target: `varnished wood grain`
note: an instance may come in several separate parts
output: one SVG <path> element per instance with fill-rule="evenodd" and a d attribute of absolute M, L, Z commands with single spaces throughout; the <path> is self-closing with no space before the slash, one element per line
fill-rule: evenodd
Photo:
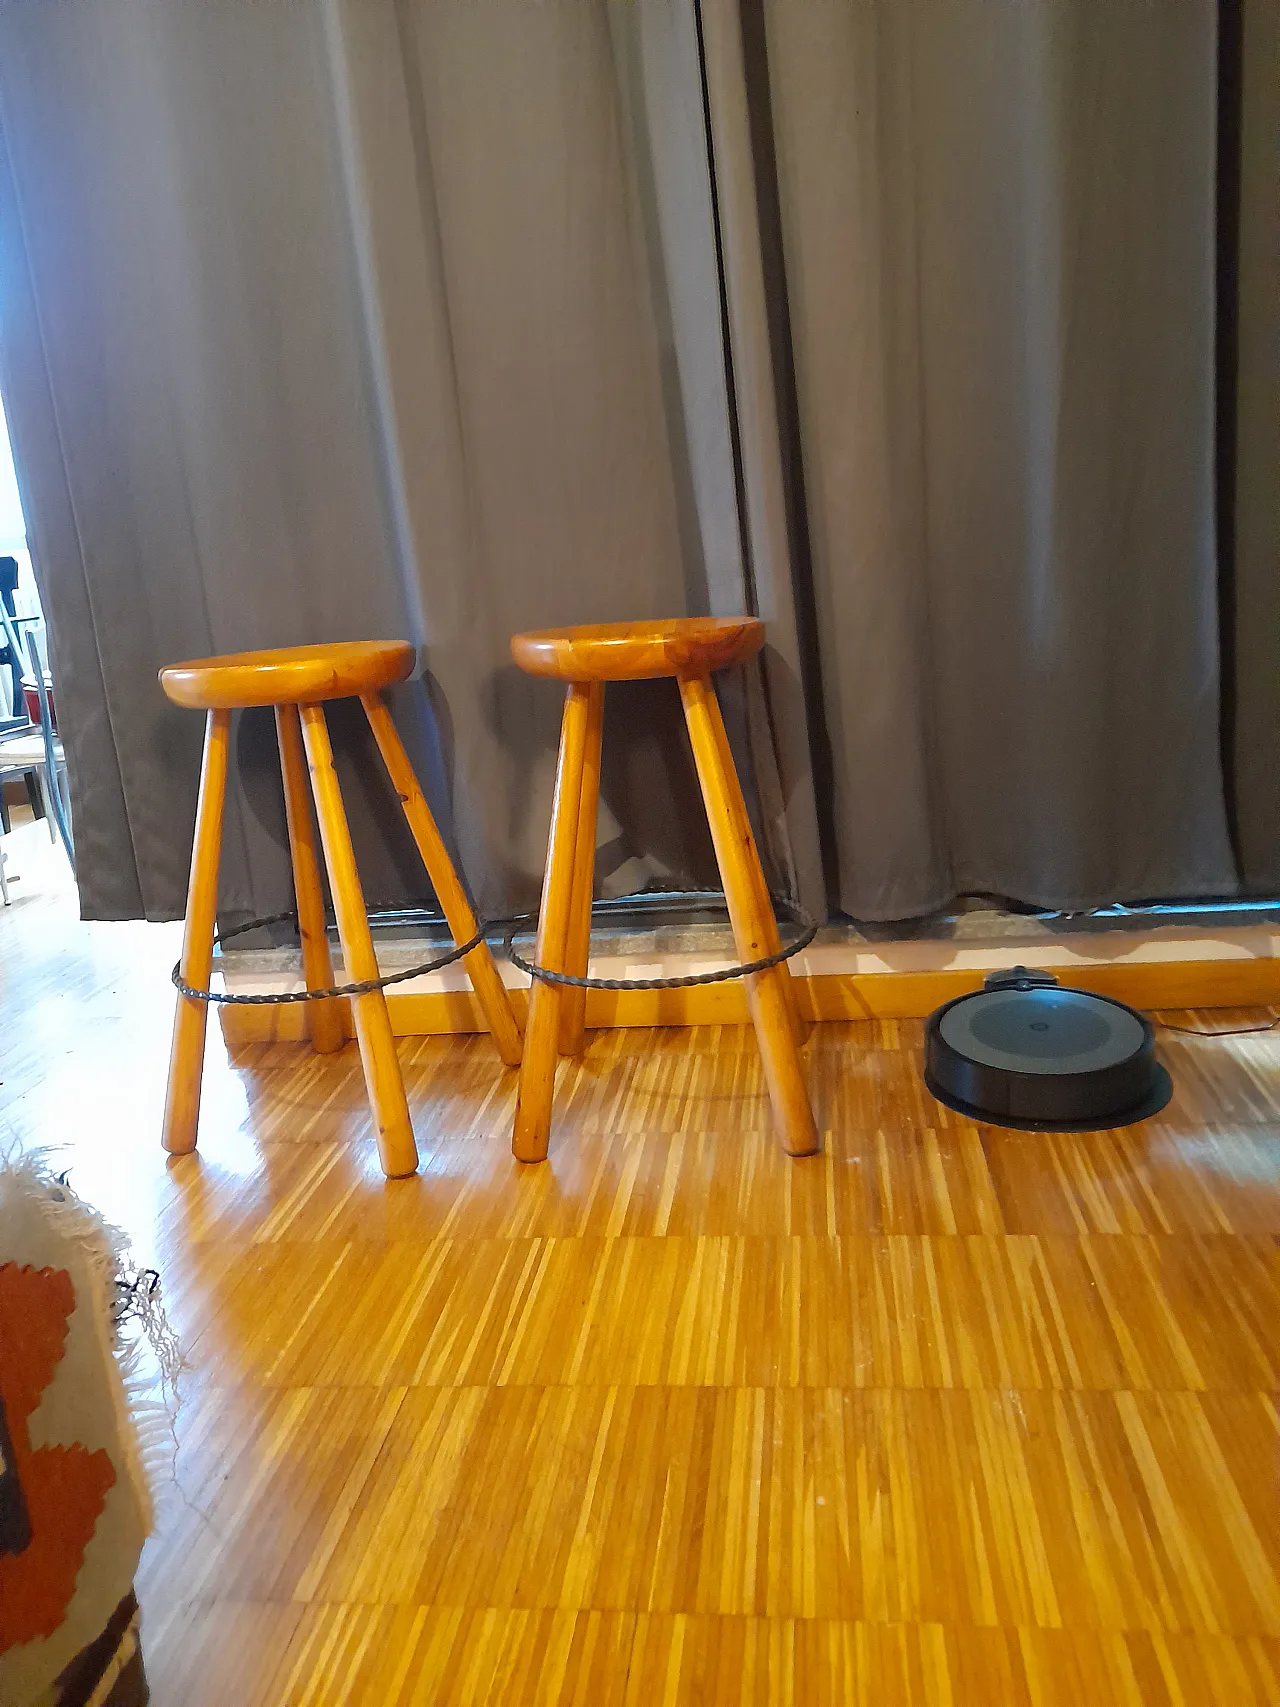
<path fill-rule="evenodd" d="M 379 971 L 322 705 L 307 704 L 300 708 L 302 733 L 344 961 L 352 982 L 365 983 L 378 979 Z M 382 989 L 374 989 L 349 998 L 374 1121 L 377 1146 L 384 1173 L 391 1179 L 413 1173 L 418 1161 L 412 1125 Z"/>
<path fill-rule="evenodd" d="M 142 1259 L 156 1263 L 190 1363 L 178 1425 L 177 1477 L 139 1571 L 144 1647 L 157 1707 L 408 1707 L 412 1704 L 948 1707 L 1196 1707 L 1280 1703 L 1280 1034 L 1211 1040 L 1161 1035 L 1176 1094 L 1158 1119 L 1112 1133 L 1034 1135 L 971 1125 L 933 1103 L 918 1079 L 922 1026 L 909 1019 L 818 1025 L 806 1053 L 822 1154 L 792 1160 L 773 1143 L 765 1074 L 745 1026 L 597 1033 L 560 1072 L 556 1143 L 544 1168 L 520 1169 L 507 1148 L 516 1087 L 483 1036 L 404 1039 L 397 1050 L 424 1160 L 418 1176 L 388 1183 L 377 1169 L 359 1060 L 278 1046 L 209 1047 L 201 1152 L 162 1162 L 151 1140 L 161 1103 L 175 927 L 79 925 L 65 872 L 35 824 L 6 839 L 20 882 L 0 924 L 0 1130 L 26 1143 L 63 1140 L 73 1183 L 131 1231 Z M 1211 1027 L 1264 1017 L 1229 1010 L 1177 1018 Z"/>
<path fill-rule="evenodd" d="M 598 693 L 592 684 L 573 682 L 566 691 L 542 897 L 535 950 L 536 964 L 552 971 L 564 971 L 570 928 L 584 764 Z M 512 1153 L 520 1162 L 540 1162 L 547 1156 L 556 1074 L 562 989 L 542 979 L 530 991 L 527 1024 L 512 1135 Z"/>
<path fill-rule="evenodd" d="M 379 690 L 411 672 L 415 652 L 407 642 L 356 642 L 227 655 L 168 667 L 159 673 L 166 693 L 179 704 L 209 707 L 183 949 L 183 978 L 191 987 L 207 986 L 210 972 L 230 709 L 273 703 L 278 737 L 305 983 L 310 993 L 330 987 L 333 979 L 306 777 L 310 776 L 345 963 L 353 982 L 376 985 L 379 973 L 321 702 L 358 694 L 443 911 L 459 945 L 477 936 L 475 917 Z M 383 990 L 375 987 L 341 1002 L 337 998 L 309 1003 L 305 1023 L 317 1054 L 340 1051 L 350 1024 L 358 1041 L 374 1115 L 379 1155 L 387 1177 L 402 1177 L 416 1168 L 417 1154 Z M 173 1154 L 195 1149 L 207 1013 L 205 1003 L 180 995 L 175 1021 L 162 1143 Z M 505 1063 L 517 1064 L 522 1056 L 519 1024 L 486 942 L 480 941 L 464 957 L 475 994 Z"/>
<path fill-rule="evenodd" d="M 411 643 L 397 640 L 345 642 L 262 650 L 182 662 L 163 668 L 158 675 L 166 695 L 177 704 L 196 709 L 237 709 L 241 707 L 312 703 L 377 691 L 409 677 L 417 656 Z"/>
<path fill-rule="evenodd" d="M 308 990 L 314 991 L 335 986 L 327 933 L 324 901 L 307 768 L 297 707 L 287 704 L 274 707 L 284 792 L 303 971 Z M 309 1038 L 317 1053 L 333 1053 L 345 1042 L 344 1014 L 337 997 L 306 1003 L 304 1012 Z"/>
<path fill-rule="evenodd" d="M 511 638 L 513 660 L 528 673 L 572 682 L 634 680 L 691 673 L 702 675 L 733 666 L 758 652 L 765 639 L 764 625 L 758 619 L 698 617 L 658 621 L 603 624 L 521 633 Z"/>
<path fill-rule="evenodd" d="M 577 977 L 587 976 L 589 965 L 603 724 L 604 684 L 600 682 L 590 684 L 574 860 L 573 882 L 565 954 L 565 971 Z M 559 1053 L 571 1056 L 580 1054 L 584 1045 L 587 990 L 565 986 L 559 994 Z"/>
<path fill-rule="evenodd" d="M 209 988 L 217 903 L 217 887 L 228 760 L 229 712 L 211 709 L 207 715 L 180 966 L 182 981 L 195 990 Z M 209 1006 L 204 1001 L 180 994 L 176 999 L 164 1115 L 161 1129 L 163 1149 L 175 1154 L 188 1153 L 196 1147 Z"/>
<path fill-rule="evenodd" d="M 629 624 L 513 637 L 513 657 L 534 673 L 569 676 L 537 939 L 537 964 L 549 972 L 581 976 L 587 971 L 595 820 L 599 778 L 603 682 L 680 672 L 679 689 L 739 961 L 752 964 L 779 952 L 779 935 L 710 672 L 717 664 L 737 661 L 759 649 L 762 625 L 697 619 L 647 625 Z M 784 1149 L 793 1156 L 810 1156 L 820 1147 L 798 1052 L 804 1032 L 786 963 L 745 974 L 746 998 L 765 1068 L 778 1134 Z M 584 1037 L 586 991 L 558 987 L 539 978 L 530 995 L 530 1014 L 512 1141 L 513 1154 L 521 1161 L 540 1162 L 547 1154 L 555 1078 L 552 1029 L 562 1054 L 577 1055 Z"/>

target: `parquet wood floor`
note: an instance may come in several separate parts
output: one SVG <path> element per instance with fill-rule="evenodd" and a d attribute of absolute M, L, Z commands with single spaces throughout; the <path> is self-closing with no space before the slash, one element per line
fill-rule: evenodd
<path fill-rule="evenodd" d="M 486 1039 L 418 1039 L 400 1045 L 424 1165 L 416 1179 L 388 1184 L 378 1172 L 355 1047 L 324 1059 L 292 1046 L 254 1046 L 230 1061 L 212 1031 L 199 1154 L 167 1161 L 158 1148 L 176 936 L 172 927 L 79 925 L 66 881 L 26 829 L 10 840 L 26 885 L 0 921 L 0 1137 L 64 1146 L 74 1185 L 125 1226 L 158 1269 L 190 1363 L 179 1422 L 178 1476 L 140 1570 L 145 1650 L 157 1707 L 336 1707 L 340 1704 L 862 1704 L 1183 1707 L 1280 1702 L 1280 1036 L 1164 1040 L 1176 1097 L 1158 1119 L 1116 1133 L 1037 1137 L 970 1125 L 931 1102 L 917 1076 L 922 1028 L 915 1022 L 818 1026 L 806 1051 L 824 1153 L 791 1162 L 773 1144 L 760 1068 L 748 1029 L 596 1033 L 582 1062 L 565 1065 L 549 1162 L 522 1169 L 508 1151 L 515 1082 Z M 1212 1026 L 1261 1017 L 1219 1012 L 1179 1017 Z"/>

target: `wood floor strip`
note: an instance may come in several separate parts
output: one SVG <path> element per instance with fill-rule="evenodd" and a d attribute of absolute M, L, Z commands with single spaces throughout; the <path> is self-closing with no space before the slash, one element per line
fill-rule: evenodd
<path fill-rule="evenodd" d="M 1027 1235 L 800 1237 L 569 1238 L 337 1244 L 331 1241 L 243 1246 L 210 1275 L 198 1306 L 186 1316 L 192 1352 L 213 1381 L 290 1385 L 755 1385 L 995 1389 L 1261 1391 L 1280 1388 L 1280 1276 L 1274 1243 L 1260 1239 Z M 1199 1303 L 1217 1288 L 1229 1292 L 1232 1309 L 1207 1316 Z"/>
<path fill-rule="evenodd" d="M 205 1423 L 184 1436 L 178 1461 L 207 1521 L 160 1537 L 149 1553 L 144 1586 L 181 1583 L 186 1600 L 238 1597 L 407 1605 L 513 1606 L 868 1621 L 1197 1632 L 1209 1635 L 1280 1637 L 1280 1542 L 1272 1513 L 1278 1440 L 1273 1413 L 1257 1396 L 1235 1393 L 574 1386 L 212 1389 L 201 1395 Z"/>
<path fill-rule="evenodd" d="M 734 1025 L 592 1033 L 582 1057 L 562 1063 L 548 1162 L 520 1168 L 509 1149 L 515 1081 L 484 1036 L 405 1038 L 398 1047 L 423 1164 L 416 1178 L 387 1184 L 379 1170 L 356 1051 L 321 1058 L 278 1043 L 209 1051 L 197 1153 L 166 1161 L 157 1148 L 172 1005 L 172 928 L 80 925 L 64 870 L 19 832 L 5 841 L 24 884 L 0 920 L 0 1131 L 7 1143 L 59 1145 L 73 1186 L 131 1233 L 139 1259 L 154 1264 L 186 1356 L 174 1473 L 137 1578 L 155 1707 L 506 1707 L 827 1707 L 1280 1706 L 1280 1032 L 1218 1039 L 1161 1034 L 1175 1096 L 1155 1120 L 1108 1133 L 1031 1135 L 971 1124 L 933 1103 L 920 1080 L 921 1025 L 908 1018 L 817 1025 L 804 1053 L 824 1150 L 798 1163 L 779 1154 L 752 1034 Z M 1209 1028 L 1267 1017 L 1222 1011 L 1170 1017 Z"/>
<path fill-rule="evenodd" d="M 235 1679 L 241 1707 L 425 1707 L 484 1707 L 496 1701 L 546 1707 L 794 1707 L 827 1701 L 870 1707 L 963 1707 L 969 1703 L 1000 1703 L 1002 1707 L 1075 1707 L 1102 1702 L 1128 1707 L 1266 1707 L 1280 1699 L 1280 1643 L 1264 1640 L 1125 1633 L 535 1610 L 351 1606 L 257 1607 L 224 1602 L 219 1608 L 185 1608 L 173 1654 L 182 1660 L 152 1670 L 161 1698 L 206 1707 L 222 1702 L 222 1679 Z"/>

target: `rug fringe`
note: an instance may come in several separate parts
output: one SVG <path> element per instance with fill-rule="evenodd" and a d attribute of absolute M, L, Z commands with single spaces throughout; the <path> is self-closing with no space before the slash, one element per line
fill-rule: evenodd
<path fill-rule="evenodd" d="M 159 1296 L 159 1277 L 137 1268 L 128 1236 L 77 1195 L 54 1165 L 54 1149 L 0 1151 L 0 1165 L 31 1192 L 52 1230 L 79 1250 L 89 1282 L 87 1305 L 95 1316 L 104 1342 L 112 1348 L 119 1381 L 111 1385 L 124 1464 L 141 1506 L 146 1533 L 153 1530 L 157 1490 L 176 1483 L 178 1380 L 185 1365 Z"/>

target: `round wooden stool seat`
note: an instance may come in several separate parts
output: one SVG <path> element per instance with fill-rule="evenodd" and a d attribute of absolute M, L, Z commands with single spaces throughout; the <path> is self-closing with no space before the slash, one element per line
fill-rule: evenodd
<path fill-rule="evenodd" d="M 407 678 L 413 670 L 417 652 L 409 642 L 399 640 L 342 642 L 237 653 L 177 663 L 160 670 L 160 682 L 168 698 L 190 709 L 233 709 L 291 704 L 310 704 L 375 692 Z"/>
<path fill-rule="evenodd" d="M 304 977 L 308 992 L 307 1029 L 318 1054 L 340 1050 L 352 1026 L 359 1046 L 381 1165 L 388 1178 L 411 1174 L 419 1163 L 412 1125 L 322 702 L 357 696 L 443 913 L 458 946 L 477 938 L 477 920 L 380 691 L 411 675 L 417 651 L 408 641 L 350 642 L 238 653 L 172 665 L 159 671 L 163 691 L 176 703 L 208 713 L 179 976 L 190 991 L 208 994 L 217 910 L 217 883 L 232 711 L 252 707 L 274 707 Z M 205 998 L 180 991 L 176 1011 L 162 1142 L 170 1154 L 186 1154 L 196 1147 L 207 1011 Z M 483 937 L 461 960 L 503 1060 L 514 1067 L 521 1059 L 521 1030 Z M 348 983 L 356 987 L 347 997 L 326 994 L 335 989 L 321 879 L 321 854 L 327 871 Z"/>
<path fill-rule="evenodd" d="M 781 942 L 712 678 L 713 672 L 744 661 L 760 650 L 766 634 L 758 619 L 687 618 L 556 629 L 516 634 L 511 641 L 512 658 L 526 672 L 567 682 L 551 827 L 539 917 L 535 964 L 544 971 L 580 979 L 588 975 L 605 683 L 649 678 L 676 677 L 740 962 L 746 964 L 777 955 Z M 783 1149 L 794 1156 L 813 1154 L 820 1145 L 798 1050 L 806 1032 L 788 964 L 784 961 L 744 975 L 748 1004 L 762 1055 L 767 1088 Z M 540 1162 L 547 1155 L 558 1054 L 577 1055 L 584 1047 L 587 990 L 537 978 L 531 992 L 512 1142 L 518 1160 Z"/>
<path fill-rule="evenodd" d="M 515 634 L 510 644 L 514 660 L 526 673 L 572 682 L 629 680 L 706 675 L 746 660 L 761 648 L 765 636 L 763 623 L 753 618 L 685 618 L 662 621 L 602 624 Z"/>

